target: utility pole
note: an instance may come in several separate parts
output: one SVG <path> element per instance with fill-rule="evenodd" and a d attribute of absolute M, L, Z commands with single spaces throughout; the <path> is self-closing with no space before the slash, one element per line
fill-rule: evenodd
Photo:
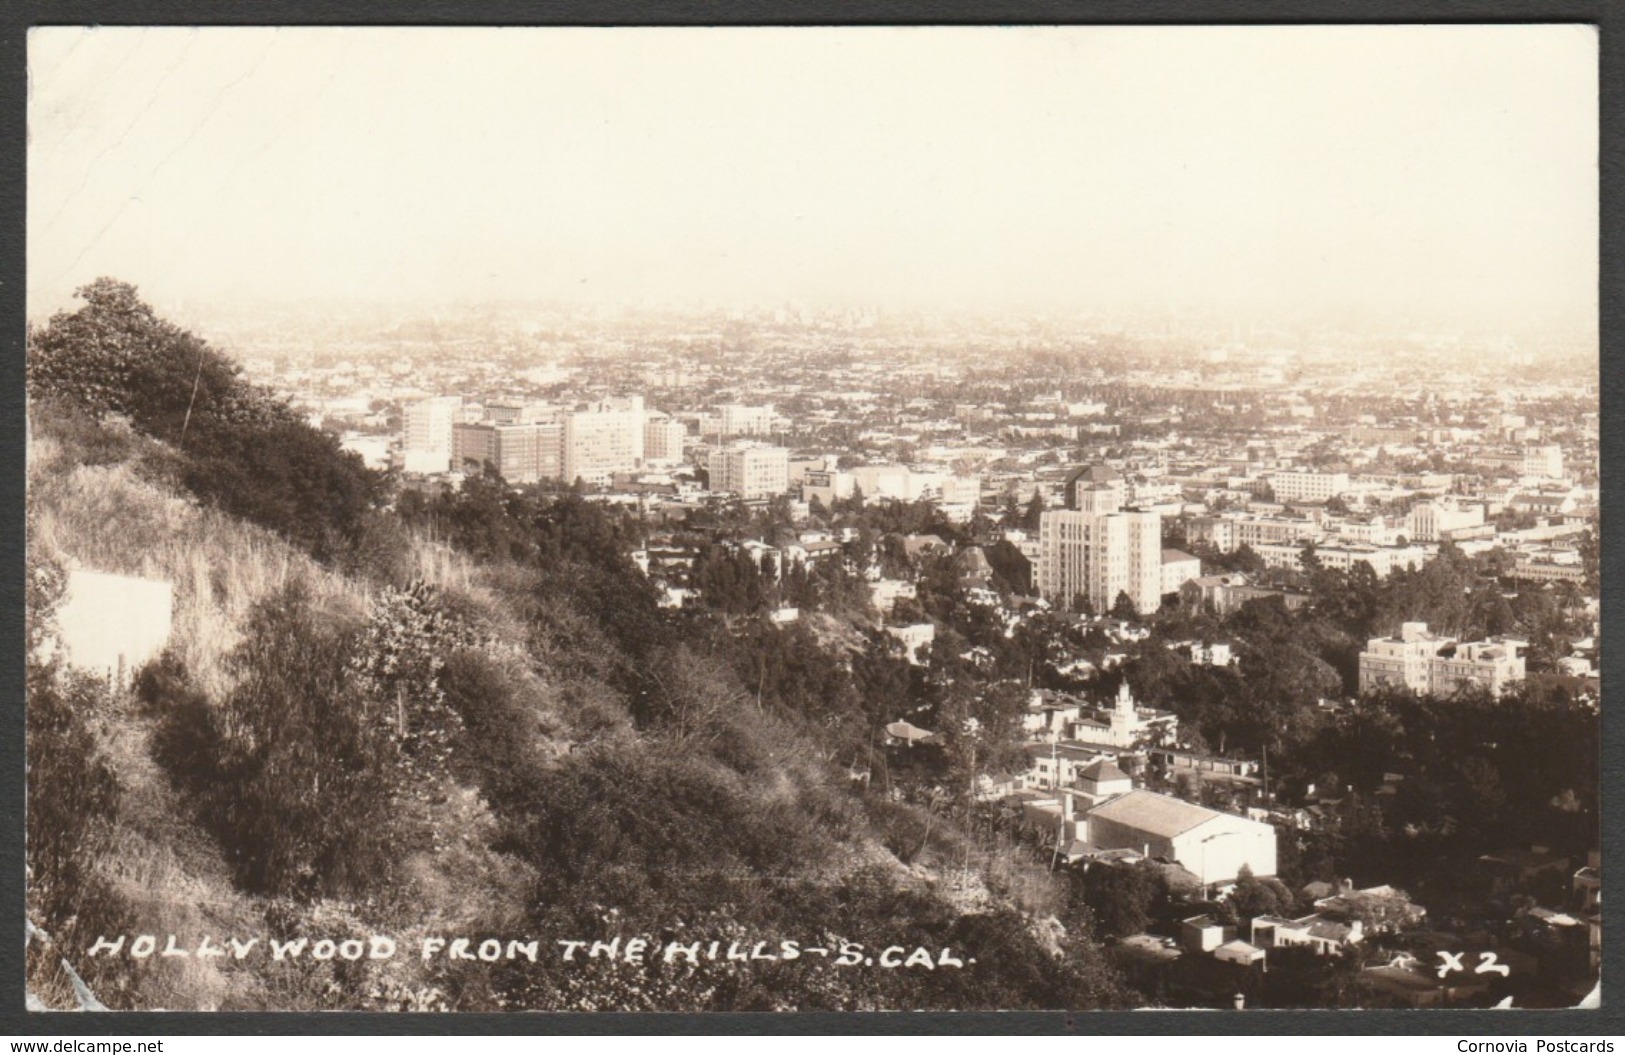
<path fill-rule="evenodd" d="M 1051 774 L 1052 792 L 1056 792 L 1056 799 L 1058 807 L 1059 822 L 1050 868 L 1051 873 L 1055 870 L 1057 864 L 1061 842 L 1064 835 L 1066 821 L 1064 803 L 1059 794 L 1058 744 L 1059 738 L 1055 731 L 1051 730 L 1049 738 L 1052 750 L 1052 761 Z"/>

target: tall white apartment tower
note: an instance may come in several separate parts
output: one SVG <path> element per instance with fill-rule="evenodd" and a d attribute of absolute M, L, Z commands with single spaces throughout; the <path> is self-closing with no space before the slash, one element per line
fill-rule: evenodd
<path fill-rule="evenodd" d="M 450 470 L 453 452 L 453 429 L 461 418 L 463 399 L 459 396 L 428 397 L 403 406 L 403 456 L 406 470 L 411 472 L 442 473 Z"/>
<path fill-rule="evenodd" d="M 1161 605 L 1162 576 L 1161 516 L 1155 513 L 1127 512 L 1094 513 L 1082 510 L 1045 511 L 1040 518 L 1038 576 L 1040 592 L 1054 603 L 1068 606 L 1081 595 L 1096 612 L 1105 612 L 1115 603 L 1119 593 L 1126 593 L 1140 613 L 1155 612 Z"/>
<path fill-rule="evenodd" d="M 739 404 L 723 404 L 718 407 L 718 438 L 723 440 L 737 436 L 767 435 L 771 432 L 774 413 L 773 405 L 754 406 Z"/>
<path fill-rule="evenodd" d="M 746 500 L 755 500 L 783 494 L 788 490 L 788 450 L 781 447 L 739 444 L 714 452 L 710 465 L 711 491 L 730 492 Z"/>
<path fill-rule="evenodd" d="M 675 462 L 682 460 L 687 432 L 684 423 L 658 413 L 649 417 L 644 430 L 645 459 L 650 462 Z"/>
<path fill-rule="evenodd" d="M 642 395 L 601 401 L 562 416 L 562 476 L 568 483 L 580 479 L 589 484 L 604 484 L 615 472 L 637 469 L 644 461 L 645 413 Z"/>

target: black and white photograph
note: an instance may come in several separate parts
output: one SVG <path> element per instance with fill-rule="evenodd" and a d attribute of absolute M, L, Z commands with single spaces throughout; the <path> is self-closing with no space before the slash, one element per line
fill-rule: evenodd
<path fill-rule="evenodd" d="M 1505 1009 L 1595 1015 L 1602 958 L 1599 30 L 1571 24 L 593 27 L 52 25 L 27 30 L 26 345 L 26 998 L 29 1011 L 308 1012 L 725 1012 Z"/>

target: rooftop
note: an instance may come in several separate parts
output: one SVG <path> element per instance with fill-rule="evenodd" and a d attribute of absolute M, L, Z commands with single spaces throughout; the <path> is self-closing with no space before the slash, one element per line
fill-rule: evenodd
<path fill-rule="evenodd" d="M 1097 485 L 1123 481 L 1124 477 L 1121 473 L 1105 465 L 1095 464 L 1077 470 L 1067 477 L 1066 483 L 1071 484 L 1075 482 Z"/>
<path fill-rule="evenodd" d="M 1090 811 L 1090 818 L 1100 818 L 1163 837 L 1174 837 L 1220 816 L 1217 812 L 1168 796 L 1142 789 L 1129 792 L 1105 803 Z"/>
<path fill-rule="evenodd" d="M 1080 775 L 1098 783 L 1126 780 L 1131 778 L 1109 759 L 1101 758 L 1087 766 Z"/>

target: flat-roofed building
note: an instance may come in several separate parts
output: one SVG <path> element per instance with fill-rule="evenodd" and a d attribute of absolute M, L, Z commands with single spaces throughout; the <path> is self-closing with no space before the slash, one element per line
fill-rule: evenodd
<path fill-rule="evenodd" d="M 675 462 L 683 460 L 687 429 L 682 422 L 663 416 L 652 416 L 645 425 L 644 456 L 648 462 Z"/>
<path fill-rule="evenodd" d="M 1331 570 L 1350 571 L 1358 563 L 1367 563 L 1379 577 L 1385 577 L 1395 570 L 1420 567 L 1432 556 L 1432 548 L 1414 544 L 1399 546 L 1381 546 L 1346 544 L 1317 544 L 1315 554 L 1323 566 Z M 1253 548 L 1269 567 L 1295 570 L 1302 569 L 1303 545 L 1262 544 Z"/>
<path fill-rule="evenodd" d="M 808 468 L 803 472 L 801 488 L 802 501 L 810 502 L 816 499 L 827 508 L 836 501 L 848 499 L 854 495 L 855 482 L 851 473 L 837 470 Z"/>
<path fill-rule="evenodd" d="M 1323 502 L 1349 491 L 1349 475 L 1345 472 L 1290 471 L 1275 473 L 1270 478 L 1270 486 L 1278 502 Z"/>
<path fill-rule="evenodd" d="M 781 447 L 754 445 L 735 445 L 712 453 L 709 465 L 711 491 L 732 493 L 748 501 L 773 497 L 788 492 L 788 450 Z"/>
<path fill-rule="evenodd" d="M 1160 609 L 1163 591 L 1161 516 L 1155 513 L 1129 512 L 1093 513 L 1071 509 L 1046 511 L 1040 516 L 1038 586 L 1043 595 L 1053 603 L 1071 607 L 1080 596 L 1097 612 L 1109 611 L 1120 593 L 1126 594 L 1139 612 L 1149 614 Z"/>
<path fill-rule="evenodd" d="M 1418 502 L 1410 509 L 1406 522 L 1409 540 L 1413 542 L 1436 542 L 1466 528 L 1476 527 L 1485 524 L 1484 508 L 1481 504 L 1463 505 L 1450 498 L 1438 498 Z"/>
<path fill-rule="evenodd" d="M 1362 693 L 1386 687 L 1404 688 L 1418 693 L 1448 696 L 1464 688 L 1476 686 L 1498 694 L 1525 677 L 1526 667 L 1519 640 L 1504 639 L 1464 643 L 1430 633 L 1425 623 L 1406 622 L 1397 636 L 1371 639 L 1359 657 L 1359 686 Z"/>
<path fill-rule="evenodd" d="M 483 406 L 483 417 L 486 422 L 494 424 L 531 424 L 547 422 L 556 419 L 557 409 L 551 405 L 543 402 L 507 399 L 488 402 Z"/>
<path fill-rule="evenodd" d="M 562 474 L 561 456 L 562 430 L 560 424 L 459 424 L 454 427 L 454 467 L 460 470 L 477 472 L 489 465 L 509 483 L 532 483 L 544 479 L 560 479 Z"/>
<path fill-rule="evenodd" d="M 1226 515 L 1191 517 L 1186 524 L 1186 534 L 1190 542 L 1208 542 L 1221 552 L 1231 552 L 1245 545 L 1252 548 L 1267 544 L 1288 544 L 1315 537 L 1320 534 L 1320 526 L 1310 519 L 1295 518 Z"/>
<path fill-rule="evenodd" d="M 408 402 L 403 408 L 403 459 L 409 472 L 444 473 L 451 469 L 453 456 L 453 428 L 461 420 L 463 401 L 460 396 L 439 396 Z"/>
<path fill-rule="evenodd" d="M 764 436 L 771 433 L 775 414 L 773 405 L 752 406 L 741 404 L 723 404 L 718 407 L 717 420 L 717 436 L 720 441 L 737 436 Z"/>
<path fill-rule="evenodd" d="M 562 477 L 567 483 L 579 479 L 588 484 L 606 484 L 616 472 L 639 468 L 644 458 L 645 412 L 641 395 L 619 399 L 599 401 L 583 409 L 562 414 Z"/>

